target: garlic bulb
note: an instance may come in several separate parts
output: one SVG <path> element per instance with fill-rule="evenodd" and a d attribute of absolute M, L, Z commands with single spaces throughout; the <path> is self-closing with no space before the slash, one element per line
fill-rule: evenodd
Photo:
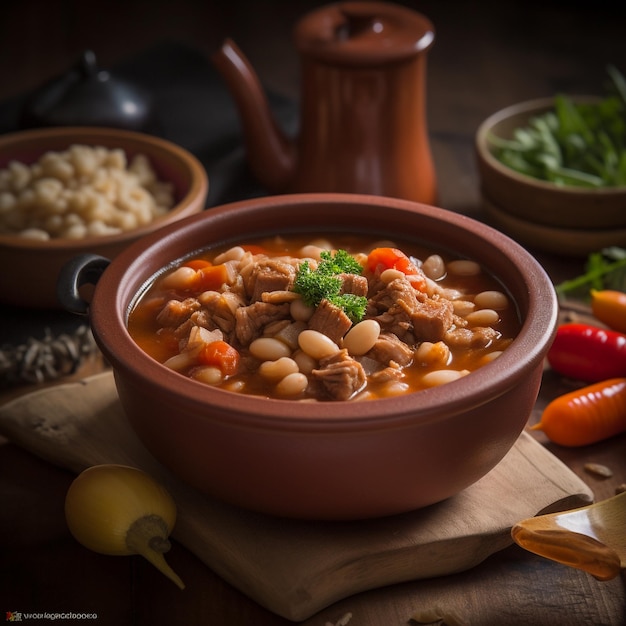
<path fill-rule="evenodd" d="M 125 555 L 140 554 L 183 590 L 184 583 L 166 562 L 163 555 L 171 548 L 168 538 L 176 521 L 176 506 L 170 494 L 149 475 L 138 469 L 121 465 L 104 464 L 91 467 L 83 471 L 72 483 L 66 496 L 65 515 L 70 532 L 79 543 L 96 552 L 111 555 Z"/>

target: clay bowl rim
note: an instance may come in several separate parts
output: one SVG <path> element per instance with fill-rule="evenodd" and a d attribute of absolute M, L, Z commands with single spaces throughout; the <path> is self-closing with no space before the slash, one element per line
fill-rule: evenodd
<path fill-rule="evenodd" d="M 569 185 L 561 185 L 522 174 L 502 163 L 494 155 L 490 147 L 488 137 L 494 127 L 510 118 L 517 116 L 524 117 L 528 120 L 535 115 L 554 109 L 554 97 L 545 97 L 525 101 L 510 105 L 493 113 L 480 124 L 476 132 L 475 143 L 477 153 L 487 166 L 502 176 L 510 179 L 518 184 L 536 188 L 539 191 L 577 196 L 623 196 L 626 192 L 626 185 L 609 187 L 592 188 Z M 599 102 L 601 98 L 589 95 L 575 95 L 570 98 L 575 102 Z M 520 119 L 520 126 L 525 123 Z"/>
<path fill-rule="evenodd" d="M 0 246 L 34 251 L 57 250 L 79 251 L 87 248 L 111 246 L 141 237 L 180 219 L 204 209 L 209 187 L 208 175 L 204 167 L 196 157 L 184 148 L 168 140 L 141 132 L 115 128 L 92 126 L 63 126 L 31 129 L 13 132 L 0 136 L 0 157 L 8 163 L 12 158 L 1 155 L 8 147 L 15 146 L 20 150 L 28 150 L 38 157 L 48 150 L 61 150 L 61 139 L 68 137 L 67 146 L 80 142 L 82 136 L 87 144 L 95 145 L 98 140 L 104 142 L 108 148 L 120 147 L 126 151 L 124 141 L 137 148 L 131 151 L 134 154 L 142 151 L 142 146 L 156 148 L 159 154 L 170 154 L 187 170 L 191 182 L 187 190 L 167 213 L 142 226 L 113 235 L 91 236 L 78 239 L 56 238 L 43 241 L 28 238 L 13 234 L 0 234 Z M 58 139 L 59 147 L 36 147 L 39 141 L 57 143 Z M 196 208 L 196 200 L 202 196 L 201 206 Z M 148 155 L 154 168 L 153 156 Z"/>
<path fill-rule="evenodd" d="M 542 362 L 546 347 L 556 332 L 558 304 L 552 283 L 542 267 L 526 250 L 502 233 L 469 217 L 442 209 L 397 199 L 351 194 L 321 194 L 313 193 L 259 198 L 226 204 L 199 215 L 192 216 L 134 243 L 111 262 L 98 280 L 89 313 L 94 336 L 116 373 L 134 386 L 158 385 L 165 404 L 178 406 L 181 410 L 204 408 L 202 419 L 216 419 L 232 426 L 249 427 L 288 432 L 353 431 L 384 430 L 437 420 L 445 420 L 487 403 L 523 381 Z M 520 272 L 518 289 L 525 287 L 529 312 L 515 340 L 499 358 L 459 380 L 415 393 L 389 398 L 364 401 L 335 401 L 321 404 L 248 396 L 206 386 L 173 372 L 141 350 L 129 335 L 126 326 L 127 315 L 138 293 L 153 279 L 155 271 L 138 275 L 157 243 L 165 247 L 187 238 L 200 221 L 210 221 L 213 226 L 236 215 L 243 221 L 260 211 L 273 216 L 288 207 L 296 211 L 319 206 L 321 202 L 363 208 L 364 204 L 383 210 L 412 212 L 417 219 L 446 224 L 446 231 L 456 229 L 457 234 L 488 242 L 499 258 L 509 259 L 509 265 Z M 177 259 L 162 259 L 159 270 Z M 211 416 L 211 406 L 215 406 L 221 417 Z M 539 325 L 533 315 L 540 315 L 543 323 Z M 275 226 L 260 234 L 277 231 Z M 298 231 L 292 228 L 282 233 Z M 127 275 L 135 277 L 125 282 Z M 320 232 L 310 226 L 308 230 Z"/>

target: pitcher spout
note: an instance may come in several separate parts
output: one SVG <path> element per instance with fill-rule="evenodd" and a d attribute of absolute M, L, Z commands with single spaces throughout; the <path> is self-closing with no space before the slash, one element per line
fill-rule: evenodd
<path fill-rule="evenodd" d="M 232 40 L 226 39 L 220 48 L 211 57 L 212 62 L 225 81 L 237 107 L 242 126 L 249 163 L 253 175 L 271 192 L 282 192 L 288 185 L 295 173 L 296 157 L 295 142 L 289 138 L 278 125 L 270 109 L 268 98 L 255 71 L 246 57 Z"/>

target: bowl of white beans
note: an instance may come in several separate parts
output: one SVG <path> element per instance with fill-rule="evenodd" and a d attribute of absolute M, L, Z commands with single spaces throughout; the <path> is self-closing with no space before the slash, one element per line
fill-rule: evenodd
<path fill-rule="evenodd" d="M 194 156 L 180 146 L 150 135 L 120 129 L 88 127 L 57 127 L 16 132 L 0 136 L 0 265 L 13 270 L 0 273 L 0 303 L 31 308 L 59 308 L 56 285 L 60 267 L 80 253 L 93 252 L 112 258 L 130 243 L 159 228 L 204 209 L 208 190 L 208 179 L 203 166 Z"/>
<path fill-rule="evenodd" d="M 112 260 L 96 255 L 80 256 L 64 268 L 65 309 L 88 314 L 95 339 L 114 370 L 118 393 L 130 424 L 150 452 L 179 478 L 211 497 L 265 514 L 304 519 L 346 520 L 372 518 L 411 511 L 452 497 L 484 476 L 502 460 L 522 432 L 538 395 L 545 355 L 556 331 L 558 306 L 552 282 L 534 258 L 506 235 L 470 218 L 434 207 L 391 198 L 336 194 L 297 194 L 253 199 L 226 205 L 183 220 L 135 243 Z M 93 295 L 85 299 L 78 287 L 91 282 Z"/>

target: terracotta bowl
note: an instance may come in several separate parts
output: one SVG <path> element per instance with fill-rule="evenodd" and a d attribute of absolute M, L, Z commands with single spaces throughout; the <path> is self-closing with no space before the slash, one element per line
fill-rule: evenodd
<path fill-rule="evenodd" d="M 12 160 L 28 164 L 35 162 L 46 152 L 64 150 L 73 144 L 98 145 L 110 148 L 123 148 L 129 158 L 138 152 L 149 157 L 152 166 L 160 179 L 174 183 L 176 204 L 167 214 L 142 227 L 121 234 L 80 239 L 54 239 L 47 241 L 36 241 L 13 235 L 0 235 L 0 267 L 15 270 L 0 272 L 0 302 L 17 306 L 37 308 L 60 308 L 55 289 L 61 266 L 78 254 L 90 252 L 113 258 L 133 241 L 166 225 L 204 210 L 208 189 L 208 180 L 204 168 L 196 158 L 184 149 L 170 142 L 145 134 L 116 129 L 89 127 L 61 127 L 23 131 L 0 136 L 0 169 L 5 168 Z"/>
<path fill-rule="evenodd" d="M 537 398 L 545 355 L 554 335 L 557 318 L 557 301 L 550 279 L 533 257 L 503 234 L 470 218 L 429 206 L 383 197 L 333 194 L 303 194 L 247 200 L 208 211 L 145 237 L 122 253 L 99 274 L 89 309 L 90 321 L 97 342 L 114 369 L 120 400 L 135 431 L 154 456 L 183 480 L 207 494 L 239 506 L 279 516 L 330 520 L 369 518 L 407 512 L 451 497 L 487 474 L 513 446 L 524 427 Z M 509 291 L 524 323 L 518 336 L 498 359 L 463 378 L 440 387 L 398 397 L 360 402 L 302 403 L 253 397 L 211 388 L 173 372 L 139 350 L 127 331 L 127 312 L 146 283 L 172 261 L 214 243 L 239 242 L 260 236 L 306 232 L 363 232 L 381 238 L 412 239 L 474 259 L 495 275 Z M 97 258 L 77 260 L 78 271 L 65 277 L 70 286 L 67 307 L 82 308 L 73 283 L 103 261 Z"/>
<path fill-rule="evenodd" d="M 488 138 L 492 135 L 507 139 L 512 137 L 515 129 L 527 126 L 529 119 L 554 109 L 554 98 L 543 98 L 516 104 L 494 113 L 479 126 L 475 141 L 477 162 L 486 209 L 498 226 L 524 243 L 533 244 L 548 251 L 582 254 L 609 245 L 626 244 L 626 187 L 595 189 L 587 189 L 570 186 L 561 186 L 520 174 L 500 162 L 493 154 Z M 580 97 L 576 101 L 593 101 L 593 97 Z"/>

